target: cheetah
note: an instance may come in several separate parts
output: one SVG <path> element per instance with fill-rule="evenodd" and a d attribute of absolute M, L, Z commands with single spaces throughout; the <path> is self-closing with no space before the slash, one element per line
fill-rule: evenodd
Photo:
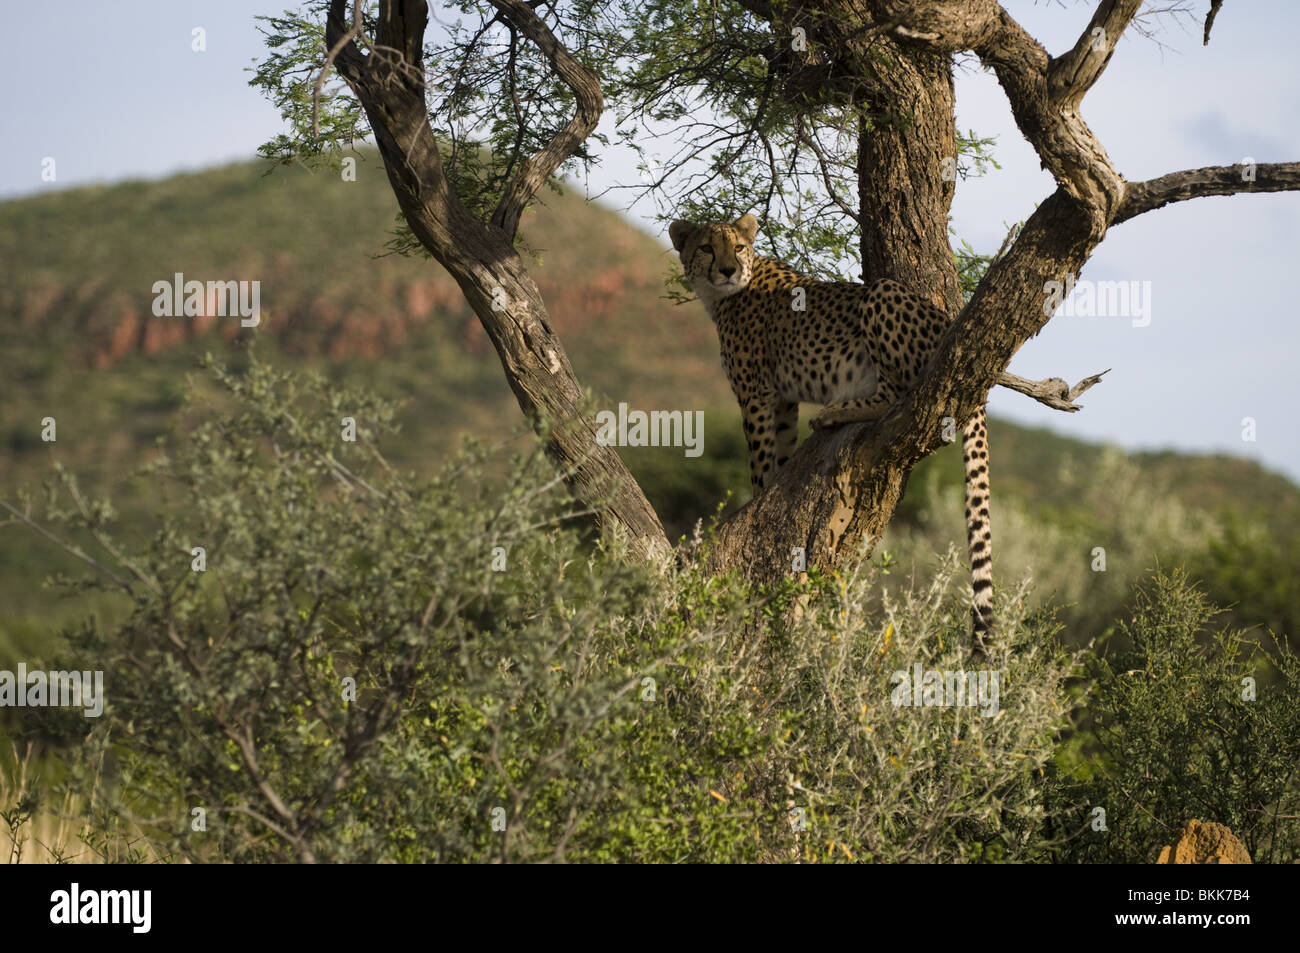
<path fill-rule="evenodd" d="M 868 285 L 815 280 L 753 250 L 759 222 L 747 213 L 731 224 L 672 222 L 669 233 L 689 281 L 718 330 L 723 367 L 740 406 L 748 446 L 751 481 L 755 494 L 767 486 L 796 449 L 799 402 L 821 403 L 825 408 L 809 422 L 818 431 L 849 422 L 880 419 L 921 374 L 948 323 L 947 313 L 889 278 L 879 279 Z M 976 655 L 993 627 L 987 435 L 985 411 L 982 407 L 964 427 L 965 509 L 973 588 L 972 620 Z"/>

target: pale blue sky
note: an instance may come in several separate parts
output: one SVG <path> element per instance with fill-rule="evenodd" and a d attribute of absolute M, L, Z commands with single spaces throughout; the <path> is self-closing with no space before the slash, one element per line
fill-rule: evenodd
<path fill-rule="evenodd" d="M 1135 328 L 1129 318 L 1059 316 L 1015 357 L 1011 370 L 1026 377 L 1063 376 L 1073 380 L 1110 366 L 1109 378 L 1084 397 L 1084 412 L 1067 417 L 1000 389 L 991 397 L 994 414 L 1132 448 L 1173 448 L 1248 456 L 1300 479 L 1300 380 L 1293 368 L 1300 345 L 1294 278 L 1300 246 L 1300 194 L 1198 199 L 1143 216 L 1112 231 L 1083 273 L 1085 279 L 1151 282 L 1151 325 Z M 263 50 L 253 17 L 293 6 L 283 0 L 65 0 L 59 3 L 8 4 L 11 43 L 0 69 L 8 96 L 5 114 L 7 148 L 0 150 L 0 199 L 85 184 L 154 177 L 245 158 L 282 128 L 276 111 L 248 85 L 245 69 Z M 1085 101 L 1082 112 L 1120 170 L 1131 181 L 1210 164 L 1300 160 L 1300 74 L 1294 38 L 1300 35 L 1300 5 L 1290 0 L 1229 0 L 1217 20 L 1211 45 L 1202 48 L 1199 23 L 1164 24 L 1160 45 L 1132 34 L 1122 40 L 1105 75 Z M 1000 245 L 1007 224 L 1022 219 L 1053 189 L 1051 180 L 1016 129 L 994 78 L 973 67 L 957 80 L 960 127 L 1000 137 L 995 151 L 1002 170 L 960 185 L 954 213 L 958 234 L 983 251 Z M 1086 24 L 1095 4 L 1019 1 L 1004 4 L 1054 54 L 1064 51 Z M 637 180 L 630 156 L 612 154 L 592 187 Z M 39 180 L 44 156 L 57 159 L 57 184 Z M 48 37 L 67 41 L 75 60 L 52 54 Z M 206 29 L 207 52 L 191 51 L 192 28 Z M 1256 418 L 1257 440 L 1241 440 L 1243 417 Z M 1195 0 L 1197 17 L 1209 3 Z"/>

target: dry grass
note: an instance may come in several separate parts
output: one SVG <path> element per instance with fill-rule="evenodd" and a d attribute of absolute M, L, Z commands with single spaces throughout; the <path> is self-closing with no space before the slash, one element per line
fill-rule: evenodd
<path fill-rule="evenodd" d="M 53 803 L 48 803 L 48 784 L 41 775 L 36 745 L 30 741 L 23 750 L 10 740 L 8 757 L 0 759 L 0 863 L 17 864 L 71 863 L 78 864 L 114 863 L 129 859 L 125 852 L 134 849 L 139 841 L 137 837 L 96 839 L 91 821 L 81 810 L 83 799 L 69 792 Z M 100 776 L 97 772 L 95 783 L 97 788 Z M 150 853 L 145 859 L 153 860 Z"/>

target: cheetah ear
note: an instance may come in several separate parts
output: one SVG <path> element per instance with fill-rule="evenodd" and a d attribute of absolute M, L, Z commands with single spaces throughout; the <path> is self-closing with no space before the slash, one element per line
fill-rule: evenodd
<path fill-rule="evenodd" d="M 753 214 L 747 213 L 736 220 L 735 225 L 747 238 L 751 243 L 758 232 L 758 222 Z"/>
<path fill-rule="evenodd" d="M 677 219 L 670 224 L 669 233 L 670 239 L 675 250 L 681 252 L 688 240 L 695 231 L 695 226 L 691 223 Z"/>

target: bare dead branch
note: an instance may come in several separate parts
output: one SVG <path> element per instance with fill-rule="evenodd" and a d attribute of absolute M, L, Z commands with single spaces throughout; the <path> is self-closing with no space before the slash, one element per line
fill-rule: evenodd
<path fill-rule="evenodd" d="M 1055 409 L 1067 412 L 1076 412 L 1082 409 L 1082 405 L 1074 403 L 1075 399 L 1100 381 L 1109 369 L 1083 379 L 1072 387 L 1064 380 L 1057 378 L 1050 378 L 1037 381 L 1032 381 L 1003 371 L 996 382 L 1000 385 L 1019 392 Z"/>
<path fill-rule="evenodd" d="M 1111 224 L 1119 224 L 1140 214 L 1160 208 L 1172 203 L 1200 197 L 1224 196 L 1242 193 L 1290 191 L 1300 190 L 1300 162 L 1249 164 L 1208 167 L 1171 173 L 1154 179 L 1128 184 L 1122 201 Z"/>
<path fill-rule="evenodd" d="M 1048 85 L 1051 96 L 1057 103 L 1076 105 L 1102 74 L 1121 35 L 1141 5 L 1141 0 L 1105 0 L 1099 6 L 1089 24 L 1070 51 L 1052 62 L 1048 72 Z"/>

